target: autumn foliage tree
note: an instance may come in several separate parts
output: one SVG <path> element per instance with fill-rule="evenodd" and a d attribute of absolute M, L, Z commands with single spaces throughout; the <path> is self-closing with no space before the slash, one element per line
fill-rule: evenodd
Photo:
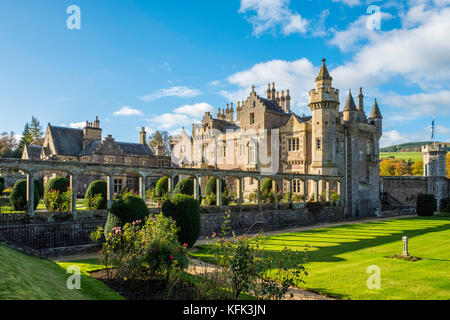
<path fill-rule="evenodd" d="M 400 159 L 383 159 L 380 163 L 380 175 L 383 176 L 405 176 L 410 175 L 412 174 L 411 169 L 411 168 L 404 160 Z"/>

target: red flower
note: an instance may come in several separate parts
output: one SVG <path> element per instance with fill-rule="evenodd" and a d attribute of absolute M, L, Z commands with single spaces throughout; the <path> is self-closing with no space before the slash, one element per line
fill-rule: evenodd
<path fill-rule="evenodd" d="M 172 260 L 175 258 L 173 256 L 169 256 L 169 259 Z"/>

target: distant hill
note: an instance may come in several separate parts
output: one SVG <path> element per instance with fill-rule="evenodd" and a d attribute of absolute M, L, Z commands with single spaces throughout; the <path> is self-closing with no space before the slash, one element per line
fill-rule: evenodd
<path fill-rule="evenodd" d="M 433 143 L 433 141 L 426 141 L 422 142 L 413 142 L 407 143 L 391 146 L 380 148 L 380 152 L 421 152 L 421 147 L 424 145 L 428 145 Z M 444 144 L 450 147 L 450 143 L 440 142 L 435 142 L 438 144 Z"/>

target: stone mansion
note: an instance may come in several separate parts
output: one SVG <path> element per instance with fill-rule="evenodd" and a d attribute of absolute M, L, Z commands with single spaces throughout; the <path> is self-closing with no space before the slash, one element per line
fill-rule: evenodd
<path fill-rule="evenodd" d="M 28 145 L 24 148 L 22 159 L 48 160 L 61 161 L 74 161 L 88 163 L 113 164 L 120 164 L 141 166 L 148 167 L 170 167 L 170 157 L 165 155 L 164 147 L 157 147 L 153 151 L 148 144 L 145 128 L 142 128 L 140 134 L 140 143 L 118 142 L 110 135 L 102 139 L 102 130 L 99 123 L 98 116 L 94 122 L 87 121 L 83 129 L 54 126 L 49 123 L 43 141 L 42 145 Z M 118 193 L 124 188 L 138 190 L 138 183 L 139 179 L 136 175 L 123 174 L 114 177 L 114 192 Z M 82 176 L 77 181 L 77 188 L 79 195 L 83 195 L 91 181 L 106 178 L 96 172 L 91 174 Z M 50 178 L 63 175 L 65 173 L 58 172 L 43 172 L 42 176 L 44 183 Z"/>
<path fill-rule="evenodd" d="M 356 105 L 350 90 L 344 106 L 340 111 L 339 90 L 332 86 L 332 78 L 327 69 L 324 59 L 319 73 L 315 80 L 315 88 L 309 91 L 309 107 L 313 116 L 299 116 L 290 110 L 291 99 L 289 90 L 277 92 L 274 84 L 268 86 L 266 98 L 256 94 L 254 85 L 246 101 L 238 102 L 236 108 L 231 104 L 218 112 L 216 119 L 207 111 L 200 123 L 192 125 L 192 137 L 183 132 L 185 141 L 189 141 L 190 145 L 185 144 L 180 147 L 178 154 L 179 165 L 184 167 L 209 168 L 228 170 L 247 170 L 277 173 L 295 173 L 337 175 L 344 177 L 344 183 L 340 187 L 345 194 L 348 206 L 348 214 L 354 216 L 366 216 L 380 209 L 379 188 L 379 141 L 382 134 L 382 118 L 376 99 L 367 118 L 362 90 L 358 93 Z M 294 180 L 292 189 L 294 194 L 305 194 L 309 198 L 313 197 L 315 188 L 310 181 L 304 184 L 299 180 Z M 244 194 L 257 189 L 257 183 L 251 177 L 243 180 Z M 289 192 L 289 183 L 285 181 L 277 181 L 277 191 Z M 325 191 L 325 185 L 320 185 L 318 189 L 320 193 Z M 226 181 L 227 185 L 234 189 L 233 181 Z M 202 191 L 205 185 L 206 181 L 201 181 Z M 339 188 L 335 184 L 332 189 Z"/>

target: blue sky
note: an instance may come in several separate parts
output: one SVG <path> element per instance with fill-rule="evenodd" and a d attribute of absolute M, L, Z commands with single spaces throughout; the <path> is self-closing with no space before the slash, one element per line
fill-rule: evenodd
<path fill-rule="evenodd" d="M 385 120 L 382 145 L 430 139 L 431 118 L 436 117 L 438 140 L 448 141 L 450 137 L 450 40 L 450 0 L 382 1 L 344 0 L 208 0 L 135 1 L 81 0 L 1 0 L 0 6 L 0 131 L 21 132 L 25 123 L 34 115 L 44 124 L 79 127 L 81 123 L 99 116 L 104 134 L 112 134 L 117 140 L 135 142 L 139 140 L 138 128 L 146 126 L 148 131 L 165 130 L 176 134 L 184 126 L 188 129 L 206 110 L 217 114 L 217 109 L 246 98 L 253 83 L 263 96 L 268 82 L 274 81 L 278 90 L 290 89 L 294 112 L 308 114 L 307 93 L 313 86 L 322 58 L 326 57 L 329 70 L 334 79 L 334 86 L 341 90 L 341 109 L 349 88 L 355 94 L 361 85 L 365 95 L 365 108 L 369 114 L 375 96 Z M 81 29 L 69 30 L 65 23 L 70 16 L 66 11 L 70 5 L 77 5 L 81 12 Z M 374 22 L 380 16 L 380 29 L 367 26 L 367 20 Z M 367 12 L 372 4 L 380 9 L 379 15 Z"/>

